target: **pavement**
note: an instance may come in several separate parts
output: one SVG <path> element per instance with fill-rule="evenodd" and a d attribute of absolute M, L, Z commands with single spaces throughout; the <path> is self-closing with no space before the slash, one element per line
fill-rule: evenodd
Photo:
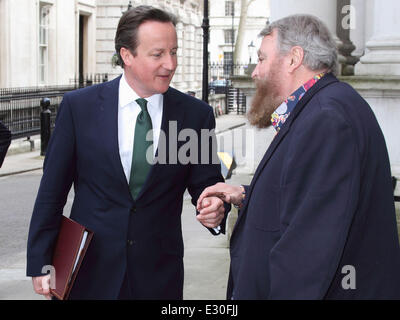
<path fill-rule="evenodd" d="M 185 194 L 182 217 L 182 226 L 185 250 L 184 259 L 185 272 L 184 295 L 184 300 L 225 300 L 229 266 L 229 237 L 238 213 L 233 209 L 227 223 L 227 235 L 214 236 L 195 219 L 195 211 L 189 196 Z M 41 175 L 44 157 L 40 156 L 40 140 L 37 136 L 28 141 L 21 139 L 14 141 L 10 147 L 10 152 L 6 157 L 0 172 L 0 177 L 22 174 L 32 174 Z M 32 289 L 31 279 L 25 276 L 26 258 L 25 252 L 20 252 L 18 258 L 11 263 L 2 262 L 0 269 L 0 300 L 44 300 L 41 296 L 35 294 Z M 223 115 L 216 118 L 216 136 L 247 124 L 245 116 L 235 115 Z M 232 178 L 226 182 L 233 184 L 249 184 L 252 177 L 247 171 L 239 167 L 233 171 Z"/>

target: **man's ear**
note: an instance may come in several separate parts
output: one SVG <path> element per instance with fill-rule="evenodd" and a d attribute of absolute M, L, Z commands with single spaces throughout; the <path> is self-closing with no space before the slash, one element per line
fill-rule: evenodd
<path fill-rule="evenodd" d="M 133 56 L 129 49 L 122 47 L 120 50 L 120 55 L 125 65 L 130 66 L 132 64 L 132 60 Z"/>
<path fill-rule="evenodd" d="M 302 48 L 299 46 L 295 46 L 291 48 L 289 55 L 289 72 L 293 72 L 294 71 L 302 65 L 304 57 L 304 53 L 303 48 Z"/>

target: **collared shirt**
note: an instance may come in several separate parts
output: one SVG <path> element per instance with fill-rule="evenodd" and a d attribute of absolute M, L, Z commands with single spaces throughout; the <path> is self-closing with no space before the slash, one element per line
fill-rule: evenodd
<path fill-rule="evenodd" d="M 141 109 L 135 100 L 141 97 L 131 88 L 127 82 L 124 73 L 120 79 L 119 90 L 118 123 L 118 135 L 119 151 L 122 164 L 126 178 L 129 183 L 132 160 L 132 156 L 133 148 L 136 119 L 141 110 Z M 157 149 L 161 128 L 163 109 L 163 94 L 156 94 L 146 98 L 148 111 L 152 121 L 153 133 L 153 150 L 155 155 Z"/>
<path fill-rule="evenodd" d="M 120 79 L 119 90 L 118 123 L 118 130 L 119 152 L 125 175 L 129 184 L 133 148 L 136 119 L 141 110 L 141 109 L 135 100 L 140 98 L 135 91 L 131 88 L 127 82 L 124 73 Z M 156 154 L 161 128 L 163 109 L 163 94 L 157 94 L 146 98 L 148 102 L 147 106 L 149 114 L 152 120 L 153 132 L 153 147 L 154 155 Z M 220 234 L 221 226 L 212 229 L 218 234 Z"/>
<path fill-rule="evenodd" d="M 280 129 L 293 110 L 297 104 L 308 90 L 320 79 L 325 75 L 325 72 L 313 76 L 313 78 L 309 80 L 300 87 L 285 100 L 274 112 L 271 117 L 271 121 L 273 126 L 278 133 Z"/>

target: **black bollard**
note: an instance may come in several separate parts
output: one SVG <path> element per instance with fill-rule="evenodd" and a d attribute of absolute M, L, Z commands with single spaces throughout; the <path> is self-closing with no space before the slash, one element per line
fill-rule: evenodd
<path fill-rule="evenodd" d="M 43 98 L 40 103 L 42 109 L 41 114 L 41 145 L 41 156 L 45 156 L 47 147 L 50 139 L 51 131 L 50 121 L 51 111 L 49 110 L 50 104 L 50 99 L 48 98 Z"/>

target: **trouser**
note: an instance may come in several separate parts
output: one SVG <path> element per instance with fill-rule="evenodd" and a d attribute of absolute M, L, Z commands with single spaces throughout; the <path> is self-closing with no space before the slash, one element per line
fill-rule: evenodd
<path fill-rule="evenodd" d="M 133 296 L 131 290 L 129 279 L 127 272 L 125 272 L 124 280 L 123 280 L 122 284 L 118 298 L 118 300 L 132 300 L 133 298 Z"/>

